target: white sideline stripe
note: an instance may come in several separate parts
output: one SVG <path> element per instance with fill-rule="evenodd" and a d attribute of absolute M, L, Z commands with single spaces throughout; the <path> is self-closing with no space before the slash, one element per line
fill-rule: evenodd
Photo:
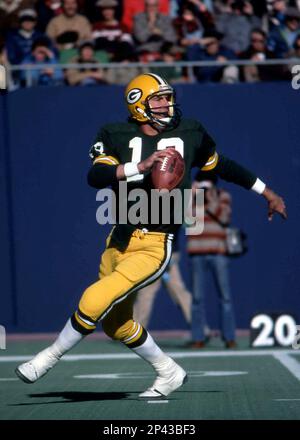
<path fill-rule="evenodd" d="M 288 355 L 292 353 L 274 353 L 274 358 L 276 358 L 283 366 L 287 368 L 290 372 L 296 379 L 300 380 L 300 363 L 298 362 L 290 356 Z"/>
<path fill-rule="evenodd" d="M 109 380 L 114 379 L 141 379 L 150 378 L 154 375 L 150 373 L 110 373 L 106 374 L 96 374 L 78 375 L 72 376 L 76 379 L 105 379 Z M 187 371 L 190 378 L 201 377 L 201 378 L 206 377 L 216 377 L 233 376 L 244 375 L 248 374 L 248 371 Z"/>
<path fill-rule="evenodd" d="M 278 351 L 274 350 L 254 350 L 228 351 L 217 351 L 197 352 L 193 351 L 179 352 L 165 352 L 170 356 L 177 359 L 186 358 L 199 358 L 206 357 L 204 358 L 217 357 L 228 357 L 267 356 L 286 355 L 292 354 L 295 355 L 300 355 L 300 351 L 292 350 L 282 350 Z M 102 360 L 127 359 L 139 359 L 139 357 L 132 353 L 112 353 L 110 354 L 88 354 L 66 355 L 60 360 L 65 361 L 69 361 Z M 31 359 L 35 356 L 32 353 L 31 355 L 13 356 L 0 356 L 0 363 L 11 362 L 26 361 Z"/>
<path fill-rule="evenodd" d="M 273 399 L 276 401 L 300 401 L 300 399 Z"/>
<path fill-rule="evenodd" d="M 4 382 L 13 381 L 19 381 L 19 379 L 17 378 L 0 378 L 0 381 Z"/>
<path fill-rule="evenodd" d="M 169 403 L 169 401 L 167 400 L 160 400 L 154 401 L 148 400 L 150 401 L 147 401 L 147 403 L 152 404 Z"/>

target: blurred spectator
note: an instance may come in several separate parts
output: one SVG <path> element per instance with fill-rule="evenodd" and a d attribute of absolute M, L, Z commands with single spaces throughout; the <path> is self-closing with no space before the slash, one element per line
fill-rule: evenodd
<path fill-rule="evenodd" d="M 97 6 L 98 0 L 84 0 L 84 14 L 92 24 L 102 19 L 101 12 L 99 6 Z M 123 5 L 124 1 L 122 0 L 116 0 L 117 5 L 115 9 L 116 10 L 116 14 L 115 14 L 118 21 L 121 21 L 123 13 Z"/>
<path fill-rule="evenodd" d="M 251 42 L 247 50 L 240 55 L 240 59 L 247 59 L 255 61 L 262 61 L 268 59 L 272 59 L 276 58 L 274 53 L 267 48 L 267 41 L 265 32 L 259 29 L 254 29 L 251 34 Z M 266 81 L 283 79 L 283 70 L 281 66 L 267 65 L 249 65 L 247 66 L 243 66 L 241 70 L 242 74 L 242 79 L 248 82 Z"/>
<path fill-rule="evenodd" d="M 214 0 L 202 0 L 201 2 L 212 15 L 214 12 L 214 5 L 213 7 Z"/>
<path fill-rule="evenodd" d="M 291 58 L 300 58 L 300 36 L 299 34 L 295 41 L 293 47 L 293 49 L 288 53 L 288 57 Z"/>
<path fill-rule="evenodd" d="M 253 8 L 254 15 L 255 15 L 261 18 L 267 13 L 270 8 L 270 4 L 278 0 L 249 0 Z M 216 14 L 225 13 L 230 13 L 232 10 L 231 6 L 234 1 L 236 0 L 214 0 L 214 10 Z M 280 0 L 283 1 L 287 1 L 285 0 Z"/>
<path fill-rule="evenodd" d="M 268 18 L 268 31 L 270 31 L 279 26 L 284 24 L 285 15 L 285 11 L 287 7 L 287 0 L 270 0 L 267 2 Z"/>
<path fill-rule="evenodd" d="M 103 70 L 96 66 L 89 68 L 80 68 L 68 69 L 66 72 L 66 78 L 69 85 L 81 85 L 86 86 L 104 84 L 106 83 Z M 76 57 L 70 60 L 70 63 L 79 64 L 89 63 L 90 64 L 96 64 L 100 62 L 95 58 L 94 49 L 94 43 L 91 41 L 86 41 L 81 44 L 79 50 L 79 55 Z"/>
<path fill-rule="evenodd" d="M 180 7 L 182 3 L 182 0 L 170 0 L 169 3 L 169 14 L 168 12 L 164 12 L 166 13 L 173 19 L 177 18 L 179 14 Z M 163 12 L 165 11 L 160 11 Z M 141 10 L 140 12 L 142 12 Z"/>
<path fill-rule="evenodd" d="M 168 82 L 173 83 L 186 82 L 187 78 L 183 75 L 183 71 L 182 67 L 176 66 L 176 61 L 180 61 L 185 50 L 181 47 L 170 43 L 164 43 L 161 49 L 161 53 L 160 58 L 156 61 L 161 61 L 167 63 L 165 64 L 170 64 L 170 67 L 166 66 L 164 67 L 152 67 L 151 71 L 166 79 Z"/>
<path fill-rule="evenodd" d="M 101 12 L 101 20 L 94 23 L 93 28 L 92 36 L 96 44 L 96 50 L 104 50 L 110 54 L 114 58 L 118 54 L 131 49 L 127 46 L 133 47 L 133 40 L 127 29 L 117 19 L 115 14 L 118 3 L 116 0 L 98 0 L 96 4 L 99 8 Z"/>
<path fill-rule="evenodd" d="M 0 36 L 5 36 L 8 31 L 18 28 L 19 24 L 19 20 L 18 13 L 23 9 L 31 8 L 34 6 L 35 0 L 0 0 Z"/>
<path fill-rule="evenodd" d="M 296 40 L 294 44 L 293 49 L 288 52 L 287 57 L 288 58 L 294 58 L 297 60 L 298 58 L 298 61 L 295 62 L 284 66 L 285 79 L 290 80 L 292 79 L 292 69 L 294 65 L 299 65 L 300 63 L 300 35 L 299 35 Z"/>
<path fill-rule="evenodd" d="M 178 39 L 181 46 L 188 46 L 199 43 L 204 31 L 209 29 L 213 27 L 213 18 L 206 8 L 197 15 L 194 10 L 194 5 L 189 2 L 184 4 L 180 13 L 178 17 L 174 21 L 174 26 L 177 32 Z"/>
<path fill-rule="evenodd" d="M 300 0 L 290 0 L 291 2 L 291 6 L 293 6 L 297 7 L 300 12 Z"/>
<path fill-rule="evenodd" d="M 223 45 L 238 54 L 246 50 L 249 44 L 251 30 L 256 27 L 260 27 L 261 20 L 253 14 L 253 7 L 248 1 L 238 0 L 231 3 L 231 12 L 220 14 L 216 19 L 216 27 L 219 32 L 223 33 L 224 37 L 222 41 Z"/>
<path fill-rule="evenodd" d="M 40 31 L 45 32 L 47 26 L 51 19 L 55 17 L 63 12 L 61 0 L 38 0 L 36 4 L 36 9 L 38 16 L 38 20 L 37 27 Z"/>
<path fill-rule="evenodd" d="M 220 44 L 220 40 L 222 39 L 222 34 L 217 31 L 209 31 L 204 34 L 204 38 L 202 39 L 201 44 L 190 46 L 187 51 L 187 57 L 189 61 L 217 61 L 222 62 L 228 60 L 233 60 L 237 58 L 234 52 Z M 205 82 L 218 82 L 220 81 L 230 83 L 238 81 L 238 68 L 235 66 L 230 66 L 226 67 L 222 66 L 212 66 L 208 67 L 194 67 L 194 73 L 198 81 Z"/>
<path fill-rule="evenodd" d="M 35 40 L 42 37 L 44 35 L 42 33 L 36 30 L 37 19 L 37 15 L 34 9 L 25 9 L 19 12 L 19 28 L 8 33 L 6 40 L 6 45 L 7 53 L 9 60 L 11 64 L 20 64 L 24 58 L 30 54 L 32 45 Z"/>
<path fill-rule="evenodd" d="M 145 12 L 138 14 L 134 17 L 134 36 L 139 46 L 139 50 L 147 50 L 150 52 L 159 52 L 164 42 L 175 43 L 177 39 L 174 27 L 173 26 L 170 17 L 159 12 L 158 4 L 158 0 L 145 0 Z"/>
<path fill-rule="evenodd" d="M 145 0 L 123 0 L 123 11 L 122 24 L 127 28 L 129 32 L 133 32 L 133 22 L 136 15 L 140 13 L 145 12 Z M 160 13 L 168 15 L 169 13 L 169 4 L 170 0 L 159 0 L 158 8 Z"/>
<path fill-rule="evenodd" d="M 9 62 L 7 56 L 6 50 L 3 42 L 0 41 L 0 65 L 5 67 L 5 73 L 1 72 L 0 75 L 0 89 L 4 89 L 7 88 L 8 90 L 12 90 L 13 86 L 12 77 L 11 79 L 10 71 L 6 68 L 9 66 Z"/>
<path fill-rule="evenodd" d="M 136 53 L 133 47 L 127 46 L 120 52 L 115 55 L 114 61 L 120 63 L 120 67 L 116 68 L 108 68 L 106 71 L 106 76 L 108 84 L 118 84 L 123 85 L 127 84 L 136 76 L 144 72 L 143 68 L 136 67 L 132 67 L 130 63 L 139 61 Z M 145 69 L 145 72 L 149 70 L 150 69 Z"/>
<path fill-rule="evenodd" d="M 27 78 L 29 78 L 29 85 L 32 86 L 58 85 L 63 83 L 63 75 L 62 70 L 58 67 L 51 67 L 54 65 L 58 64 L 58 60 L 55 55 L 54 51 L 51 50 L 47 39 L 43 38 L 35 41 L 32 45 L 31 54 L 24 59 L 21 65 L 30 65 L 33 67 L 37 67 L 46 64 L 46 67 L 38 68 L 34 68 L 29 72 L 22 70 L 21 73 L 21 85 L 27 85 Z"/>
<path fill-rule="evenodd" d="M 216 15 L 223 14 L 231 13 L 232 11 L 231 4 L 235 1 L 233 0 L 214 0 L 214 11 Z"/>
<path fill-rule="evenodd" d="M 142 47 L 142 49 L 138 49 L 138 60 L 141 62 L 146 64 L 155 62 L 156 61 L 160 61 L 161 59 L 161 54 L 159 51 L 155 51 L 147 50 L 147 48 L 143 49 Z"/>
<path fill-rule="evenodd" d="M 200 171 L 196 177 L 196 181 L 193 184 L 193 188 L 204 189 L 205 193 L 204 198 L 204 229 L 201 235 L 188 235 L 187 250 L 191 257 L 193 286 L 192 297 L 192 321 L 191 325 L 192 335 L 192 348 L 203 348 L 205 345 L 205 330 L 206 320 L 205 303 L 206 281 L 208 273 L 212 273 L 218 293 L 221 312 L 221 326 L 222 338 L 227 348 L 232 348 L 236 346 L 235 339 L 235 320 L 231 296 L 231 292 L 229 276 L 229 258 L 226 254 L 226 238 L 225 225 L 229 225 L 231 216 L 231 195 L 226 191 L 216 187 L 217 178 L 213 173 Z"/>
<path fill-rule="evenodd" d="M 267 1 L 265 0 L 250 0 L 251 3 L 253 7 L 254 16 L 255 15 L 260 18 L 263 18 L 267 13 Z"/>
<path fill-rule="evenodd" d="M 6 51 L 4 44 L 4 42 L 0 42 L 0 65 L 7 65 L 8 63 L 8 61 Z"/>
<path fill-rule="evenodd" d="M 180 14 L 180 10 L 186 5 L 190 6 L 194 5 L 195 11 L 204 11 L 208 11 L 213 17 L 214 11 L 214 1 L 216 0 L 170 0 L 170 14 L 169 14 L 172 18 L 176 18 Z"/>
<path fill-rule="evenodd" d="M 213 24 L 214 20 L 212 7 L 212 3 L 208 1 L 202 0 L 183 0 L 181 3 L 181 9 L 185 5 L 186 5 L 193 9 L 194 12 L 197 17 L 202 21 L 203 19 L 207 21 L 211 21 L 211 24 Z"/>
<path fill-rule="evenodd" d="M 271 31 L 269 35 L 268 46 L 269 50 L 272 50 L 275 54 L 276 58 L 280 58 L 285 56 L 292 48 L 297 38 L 300 34 L 300 11 L 294 7 L 290 7 L 285 10 L 285 15 L 284 22 L 282 25 L 275 28 Z"/>
<path fill-rule="evenodd" d="M 77 13 L 78 8 L 76 0 L 63 0 L 62 3 L 63 13 L 51 19 L 47 27 L 46 33 L 55 43 L 59 50 L 70 49 L 76 47 L 82 42 L 91 39 L 91 26 L 87 18 Z"/>

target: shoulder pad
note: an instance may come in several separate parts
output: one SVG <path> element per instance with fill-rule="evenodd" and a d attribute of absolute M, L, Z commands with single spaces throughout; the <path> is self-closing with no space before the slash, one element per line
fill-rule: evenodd
<path fill-rule="evenodd" d="M 137 129 L 137 125 L 132 123 L 124 122 L 119 122 L 115 123 L 109 123 L 102 126 L 102 131 L 105 131 L 110 134 L 129 133 L 135 132 Z"/>
<path fill-rule="evenodd" d="M 195 119 L 182 119 L 180 123 L 178 128 L 184 130 L 198 130 L 202 132 L 206 131 L 205 130 L 205 129 L 199 121 Z"/>

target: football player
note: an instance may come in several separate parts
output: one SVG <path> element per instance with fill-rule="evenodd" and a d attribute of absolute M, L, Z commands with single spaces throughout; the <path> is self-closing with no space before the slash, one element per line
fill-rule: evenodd
<path fill-rule="evenodd" d="M 16 370 L 17 375 L 25 382 L 32 383 L 43 376 L 59 361 L 61 357 L 78 343 L 87 335 L 93 332 L 100 320 L 106 334 L 124 344 L 153 367 L 157 375 L 153 385 L 140 395 L 141 398 L 162 398 L 180 387 L 187 379 L 186 371 L 160 349 L 146 329 L 133 320 L 133 310 L 134 292 L 151 283 L 161 276 L 167 267 L 171 256 L 173 234 L 179 226 L 174 220 L 174 207 L 172 207 L 169 224 L 130 224 L 116 223 L 106 242 L 106 248 L 101 259 L 99 280 L 87 288 L 83 294 L 78 307 L 53 344 L 39 353 L 31 361 L 21 364 Z M 149 193 L 152 188 L 150 172 L 154 163 L 172 154 L 168 147 L 172 147 L 179 151 L 185 162 L 185 173 L 178 187 L 182 189 L 191 187 L 190 174 L 191 167 L 197 167 L 205 171 L 214 170 L 221 178 L 257 192 L 267 199 L 270 220 L 275 212 L 286 218 L 286 210 L 284 201 L 251 172 L 217 152 L 214 140 L 198 121 L 181 118 L 172 87 L 158 75 L 147 73 L 138 76 L 131 81 L 125 90 L 125 98 L 130 115 L 129 122 L 109 124 L 102 127 L 89 154 L 94 162 L 88 174 L 88 181 L 91 186 L 100 189 L 111 185 L 118 195 L 119 181 L 127 181 L 128 189 L 141 188 Z"/>

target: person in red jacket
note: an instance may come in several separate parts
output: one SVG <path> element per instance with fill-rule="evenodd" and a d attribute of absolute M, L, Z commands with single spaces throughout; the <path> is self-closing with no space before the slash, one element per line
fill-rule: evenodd
<path fill-rule="evenodd" d="M 135 15 L 142 12 L 145 12 L 145 2 L 140 0 L 126 0 L 123 4 L 123 11 L 122 24 L 126 26 L 131 33 L 133 29 L 133 20 Z M 168 14 L 169 12 L 169 5 L 170 1 L 168 0 L 160 0 L 159 3 L 159 10 L 161 13 Z"/>

